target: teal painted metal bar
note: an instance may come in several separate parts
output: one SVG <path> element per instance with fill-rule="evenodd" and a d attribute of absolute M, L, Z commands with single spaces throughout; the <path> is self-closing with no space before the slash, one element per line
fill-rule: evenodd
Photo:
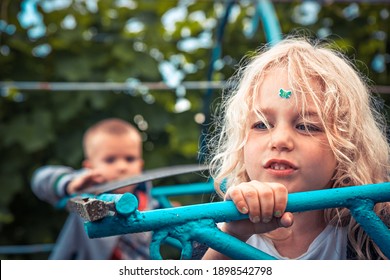
<path fill-rule="evenodd" d="M 210 247 L 233 259 L 250 259 L 255 260 L 259 259 L 268 260 L 275 260 L 275 258 L 243 242 L 234 237 L 219 230 L 215 225 L 216 224 L 211 225 L 202 227 L 203 222 L 198 225 L 191 225 L 191 236 L 196 240 L 201 243 L 207 244 Z"/>
<path fill-rule="evenodd" d="M 172 206 L 168 198 L 173 196 L 192 195 L 210 193 L 215 192 L 214 187 L 212 179 L 211 181 L 205 182 L 185 184 L 172 185 L 162 186 L 157 186 L 152 188 L 151 193 L 152 197 L 156 199 L 160 203 L 161 207 L 165 208 L 172 207 Z M 62 199 L 56 204 L 56 208 L 61 209 L 66 208 L 69 199 L 76 197 L 87 198 L 96 198 L 96 195 L 87 193 L 82 194 L 76 194 L 66 197 Z M 108 197 L 104 201 L 109 201 Z M 110 195 L 109 193 L 105 195 Z"/>
<path fill-rule="evenodd" d="M 152 197 L 156 199 L 159 203 L 162 208 L 168 208 L 173 207 L 168 197 L 176 196 L 189 195 L 193 195 L 210 193 L 214 193 L 214 184 L 213 180 L 208 182 L 175 185 L 171 185 L 159 187 L 154 187 L 151 191 Z"/>
<path fill-rule="evenodd" d="M 0 255 L 4 254 L 8 255 L 19 254 L 27 254 L 44 253 L 52 251 L 55 245 L 56 244 L 35 244 L 33 245 L 16 245 L 4 246 L 0 246 Z"/>
<path fill-rule="evenodd" d="M 128 193 L 123 195 L 112 195 L 120 198 L 115 198 L 118 215 L 110 216 L 95 222 L 86 222 L 85 228 L 89 237 L 93 238 L 147 231 L 154 231 L 154 239 L 151 246 L 151 256 L 157 259 L 161 258 L 157 249 L 162 241 L 169 236 L 179 240 L 182 245 L 182 258 L 188 258 L 192 249 L 191 245 L 193 241 L 200 241 L 232 258 L 249 259 L 274 259 L 264 253 L 254 254 L 253 249 L 239 240 L 234 241 L 215 227 L 216 223 L 245 219 L 249 217 L 238 212 L 233 202 L 229 201 L 200 204 L 180 207 L 139 212 L 138 210 L 132 211 L 137 205 L 127 206 L 129 202 L 134 203 L 134 196 Z M 387 227 L 376 215 L 372 208 L 375 203 L 390 201 L 390 183 L 376 184 L 330 189 L 288 194 L 287 211 L 298 212 L 331 208 L 345 207 L 351 209 L 351 213 L 380 248 L 385 255 L 390 258 L 390 231 Z M 96 197 L 103 200 L 107 198 L 111 201 L 112 197 L 101 197 Z M 222 244 L 232 244 L 232 246 L 226 246 Z"/>
<path fill-rule="evenodd" d="M 170 185 L 158 187 L 154 187 L 151 191 L 152 196 L 155 197 L 165 196 L 166 197 L 174 196 L 178 196 L 190 194 L 201 194 L 214 192 L 214 182 L 212 181 L 208 181 L 210 182 L 198 183 L 183 184 L 175 185 Z"/>
<path fill-rule="evenodd" d="M 266 36 L 266 40 L 272 45 L 276 44 L 277 42 L 281 41 L 282 37 L 282 33 L 281 29 L 273 4 L 268 0 L 258 0 L 258 3 L 256 7 L 256 14 L 260 15 L 263 24 L 264 32 Z"/>

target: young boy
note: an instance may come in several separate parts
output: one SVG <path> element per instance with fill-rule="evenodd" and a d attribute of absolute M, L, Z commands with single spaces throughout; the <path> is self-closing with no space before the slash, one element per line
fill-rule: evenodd
<path fill-rule="evenodd" d="M 97 123 L 88 129 L 84 135 L 83 146 L 85 157 L 83 164 L 84 169 L 77 171 L 69 167 L 61 166 L 45 166 L 38 169 L 34 174 L 32 180 L 32 189 L 36 196 L 42 200 L 54 205 L 61 199 L 93 185 L 141 174 L 144 164 L 142 157 L 142 140 L 138 130 L 128 123 L 119 119 L 107 119 Z M 95 239 L 89 239 L 84 230 L 83 221 L 78 215 L 71 212 L 61 232 L 55 248 L 49 258 L 54 259 L 149 259 L 149 253 L 150 233 L 141 233 Z M 150 186 L 141 184 L 124 187 L 115 191 L 117 193 L 132 192 L 138 197 L 140 210 L 150 209 L 152 204 L 150 193 Z"/>

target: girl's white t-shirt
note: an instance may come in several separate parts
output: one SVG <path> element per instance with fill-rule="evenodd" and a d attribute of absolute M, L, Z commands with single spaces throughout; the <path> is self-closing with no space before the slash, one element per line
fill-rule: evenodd
<path fill-rule="evenodd" d="M 296 259 L 299 260 L 345 260 L 347 253 L 347 227 L 336 227 L 328 225 L 315 239 L 310 245 L 307 251 Z M 254 235 L 248 239 L 247 243 L 252 246 L 263 251 L 264 252 L 279 259 L 288 260 L 289 258 L 281 256 L 274 246 L 272 240 L 262 235 Z"/>

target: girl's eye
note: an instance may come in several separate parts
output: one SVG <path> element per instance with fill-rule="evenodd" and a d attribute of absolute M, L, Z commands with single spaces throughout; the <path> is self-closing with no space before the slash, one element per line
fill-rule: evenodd
<path fill-rule="evenodd" d="M 269 128 L 262 122 L 257 122 L 259 123 L 255 123 L 252 128 L 262 130 L 266 130 Z"/>
<path fill-rule="evenodd" d="M 323 131 L 317 126 L 312 124 L 308 124 L 302 123 L 304 124 L 299 124 L 295 127 L 299 130 L 307 131 L 312 132 L 319 132 Z"/>

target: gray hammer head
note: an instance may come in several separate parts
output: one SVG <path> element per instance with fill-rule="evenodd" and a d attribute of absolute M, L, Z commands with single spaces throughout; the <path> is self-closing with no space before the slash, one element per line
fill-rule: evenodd
<path fill-rule="evenodd" d="M 114 202 L 107 202 L 93 198 L 88 198 L 74 197 L 69 200 L 67 206 L 69 211 L 78 213 L 82 218 L 88 221 L 94 221 L 99 220 L 107 216 L 112 215 L 115 210 L 114 206 Z"/>

